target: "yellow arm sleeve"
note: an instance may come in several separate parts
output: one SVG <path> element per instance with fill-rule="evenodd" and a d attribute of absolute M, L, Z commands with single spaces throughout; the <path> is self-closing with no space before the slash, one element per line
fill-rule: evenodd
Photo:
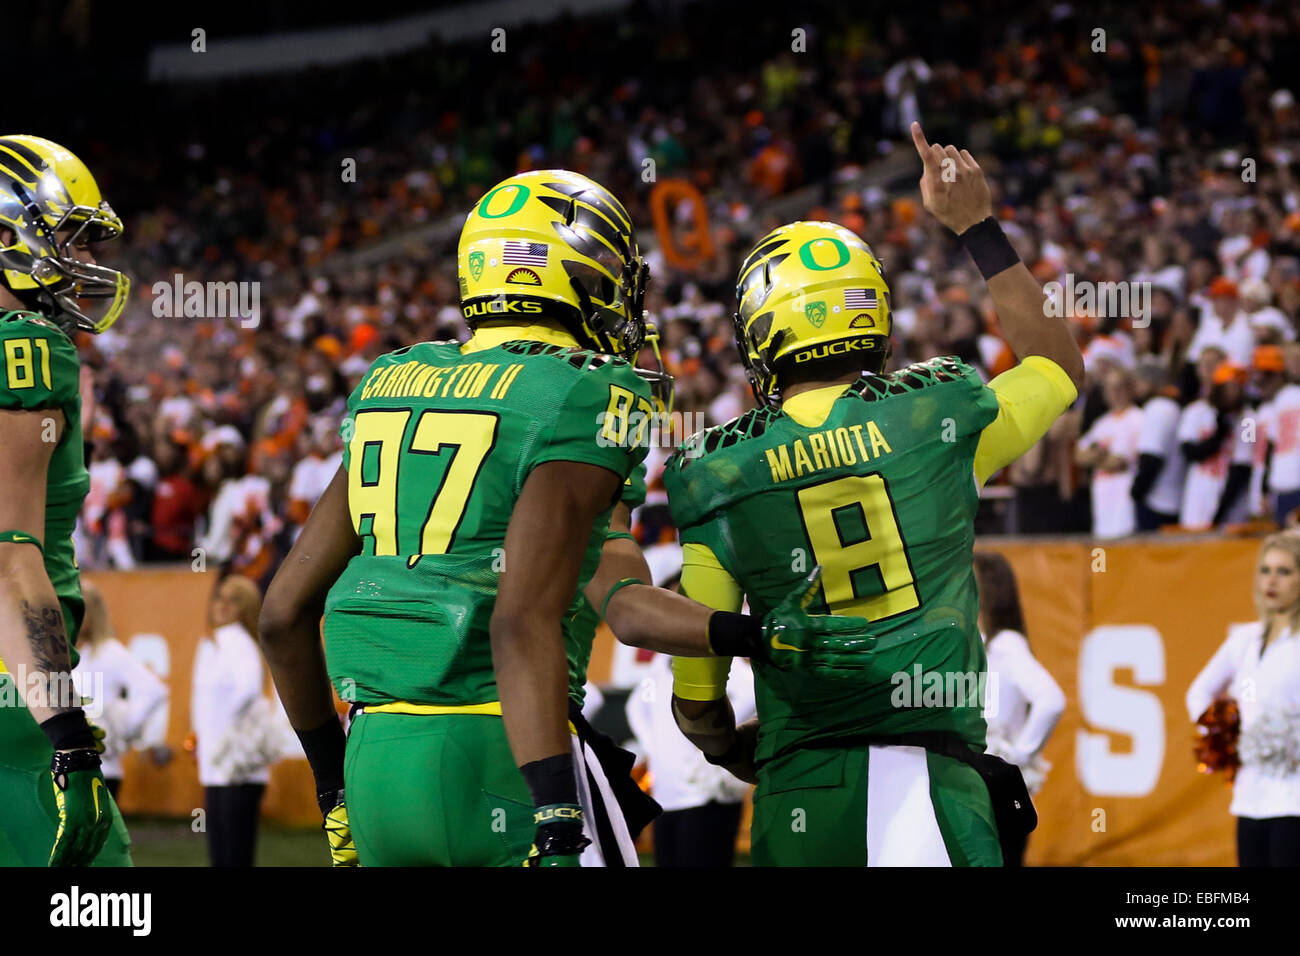
<path fill-rule="evenodd" d="M 686 543 L 683 547 L 683 564 L 681 576 L 681 591 L 688 597 L 716 610 L 738 612 L 743 605 L 743 594 L 734 579 L 721 565 L 716 556 L 708 547 L 695 543 Z M 721 699 L 725 694 L 726 683 L 731 661 L 731 657 L 675 657 L 672 663 L 674 682 L 673 693 L 682 699 L 704 701 Z"/>
<path fill-rule="evenodd" d="M 975 456 L 975 472 L 977 483 L 981 486 L 996 472 L 1029 450 L 1044 436 L 1055 421 L 1077 398 L 1077 389 L 1058 364 L 1042 356 L 1031 355 L 1026 357 L 1020 364 L 996 377 L 988 386 L 995 392 L 1000 406 L 997 417 L 982 431 Z"/>

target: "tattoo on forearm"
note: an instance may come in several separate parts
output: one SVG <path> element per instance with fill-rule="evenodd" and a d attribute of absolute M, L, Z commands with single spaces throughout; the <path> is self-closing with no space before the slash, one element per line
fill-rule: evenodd
<path fill-rule="evenodd" d="M 730 707 L 724 699 L 704 710 L 698 717 L 689 718 L 681 711 L 674 698 L 674 712 L 679 727 L 685 736 L 696 745 L 707 752 L 724 752 L 736 732 L 733 715 Z"/>
<path fill-rule="evenodd" d="M 72 693 L 70 649 L 61 609 L 57 606 L 33 606 L 29 601 L 22 601 L 20 608 L 27 640 L 32 653 L 34 667 L 47 675 L 44 688 L 32 688 L 44 692 L 44 705 L 57 710 L 75 706 L 75 697 Z"/>

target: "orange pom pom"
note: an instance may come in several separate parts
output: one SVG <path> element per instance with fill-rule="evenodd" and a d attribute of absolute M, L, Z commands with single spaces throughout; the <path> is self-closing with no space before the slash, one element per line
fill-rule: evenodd
<path fill-rule="evenodd" d="M 1194 744 L 1194 755 L 1197 760 L 1197 768 L 1200 773 L 1222 772 L 1227 783 L 1233 782 L 1240 763 L 1237 747 L 1240 731 L 1240 715 L 1236 701 L 1227 697 L 1220 697 L 1215 700 L 1198 719 L 1196 724 L 1203 729 Z"/>

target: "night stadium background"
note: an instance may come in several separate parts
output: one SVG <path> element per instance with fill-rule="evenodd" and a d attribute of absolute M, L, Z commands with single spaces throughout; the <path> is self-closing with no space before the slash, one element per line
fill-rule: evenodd
<path fill-rule="evenodd" d="M 1151 294 L 1146 317 L 1069 307 L 1088 367 L 1089 389 L 1041 444 L 984 489 L 976 542 L 1006 553 L 1018 573 L 1035 651 L 1070 701 L 1046 753 L 1052 765 L 1030 864 L 1232 864 L 1232 830 L 1221 776 L 1198 774 L 1183 693 L 1233 623 L 1254 620 L 1249 580 L 1260 535 L 1289 520 L 1268 480 L 1266 451 L 1292 452 L 1300 442 L 1300 418 L 1279 418 L 1249 465 L 1249 479 L 1204 527 L 1126 528 L 1116 542 L 1093 536 L 1099 502 L 1073 450 L 1114 399 L 1102 382 L 1117 368 L 1140 400 L 1162 392 L 1187 408 L 1221 379 L 1244 384 L 1238 418 L 1266 420 L 1264 407 L 1282 385 L 1300 378 L 1300 179 L 1300 9 L 1291 4 L 979 2 L 880 4 L 583 0 L 353 5 L 160 6 L 135 16 L 112 4 L 65 0 L 35 5 L 10 33 L 9 75 L 41 92 L 30 110 L 6 100 L 2 127 L 56 139 L 83 157 L 126 224 L 125 238 L 103 257 L 134 280 L 129 310 L 109 333 L 80 343 L 97 402 L 85 429 L 92 481 L 77 540 L 80 566 L 103 590 L 118 636 L 169 683 L 172 702 L 155 729 L 172 762 L 130 754 L 122 796 L 138 864 L 204 865 L 207 858 L 188 811 L 202 802 L 187 740 L 189 668 L 216 572 L 231 569 L 266 585 L 336 466 L 343 403 L 376 356 L 414 342 L 463 338 L 454 247 L 467 210 L 495 183 L 518 170 L 566 167 L 593 177 L 626 202 L 652 266 L 648 300 L 676 386 L 675 411 L 697 427 L 726 421 L 754 405 L 732 337 L 735 271 L 744 253 L 772 227 L 794 219 L 832 219 L 865 237 L 884 266 L 894 311 L 894 366 L 955 354 L 991 378 L 1014 363 L 977 270 L 940 224 L 922 210 L 908 124 L 919 118 L 931 142 L 965 145 L 983 164 L 1005 231 L 1041 282 L 1145 282 Z M 263 812 L 260 864 L 325 865 L 305 761 L 278 766 Z M 646 664 L 602 633 L 592 675 L 606 695 L 597 723 L 626 738 L 622 706 Z M 257 289 L 231 312 L 187 314 L 182 287 L 196 281 Z M 676 540 L 655 478 L 633 530 L 648 549 Z M 237 505 L 213 516 L 223 490 Z"/>

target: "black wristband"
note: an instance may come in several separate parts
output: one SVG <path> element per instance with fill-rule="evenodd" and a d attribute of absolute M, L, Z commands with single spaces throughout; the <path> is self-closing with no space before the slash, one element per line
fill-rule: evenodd
<path fill-rule="evenodd" d="M 312 731 L 295 731 L 314 774 L 318 797 L 344 789 L 344 761 L 346 746 L 346 737 L 338 717 L 332 717 Z"/>
<path fill-rule="evenodd" d="M 94 749 L 96 745 L 93 733 L 82 708 L 75 708 L 58 714 L 40 724 L 40 728 L 46 735 L 55 751 L 82 749 L 87 748 Z"/>
<path fill-rule="evenodd" d="M 764 645 L 762 625 L 758 619 L 749 615 L 733 612 L 715 611 L 710 617 L 708 623 L 708 639 L 710 647 L 716 655 L 734 657 L 760 657 Z"/>
<path fill-rule="evenodd" d="M 533 798 L 534 806 L 538 808 L 556 804 L 579 805 L 573 757 L 570 752 L 527 763 L 519 768 Z"/>
<path fill-rule="evenodd" d="M 1018 255 L 995 218 L 990 216 L 961 233 L 958 239 L 971 256 L 986 281 L 992 278 L 1021 261 Z"/>

